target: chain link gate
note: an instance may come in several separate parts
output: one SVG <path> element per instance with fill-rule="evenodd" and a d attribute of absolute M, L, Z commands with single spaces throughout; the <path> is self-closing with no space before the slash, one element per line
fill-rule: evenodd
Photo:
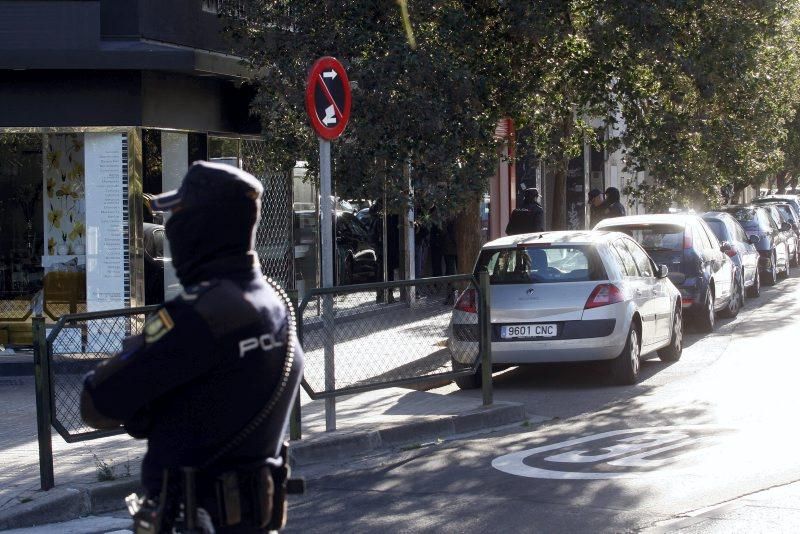
<path fill-rule="evenodd" d="M 263 274 L 279 283 L 286 289 L 294 289 L 293 217 L 293 184 L 291 172 L 285 173 L 271 171 L 267 167 L 265 155 L 265 141 L 258 139 L 243 139 L 241 143 L 242 169 L 256 176 L 265 188 L 262 198 L 261 218 L 256 237 L 256 248 Z"/>

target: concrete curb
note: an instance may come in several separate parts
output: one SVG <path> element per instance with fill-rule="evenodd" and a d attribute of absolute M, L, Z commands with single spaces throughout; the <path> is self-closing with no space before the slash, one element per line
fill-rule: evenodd
<path fill-rule="evenodd" d="M 412 422 L 406 424 L 363 431 L 337 431 L 292 443 L 290 448 L 292 465 L 301 466 L 332 460 L 341 460 L 361 454 L 415 444 L 419 444 L 441 438 L 498 427 L 526 420 L 525 406 L 521 403 L 499 402 L 487 407 L 481 407 L 456 415 L 441 417 L 433 420 Z"/>
<path fill-rule="evenodd" d="M 122 509 L 124 497 L 133 492 L 140 491 L 140 484 L 138 476 L 124 479 L 73 488 L 56 488 L 44 493 L 31 502 L 23 503 L 0 513 L 0 530 L 24 528 L 50 523 L 67 521 L 88 515 L 118 510 Z"/>
<path fill-rule="evenodd" d="M 293 443 L 290 449 L 292 465 L 299 466 L 346 459 L 382 450 L 397 448 L 407 445 L 416 445 L 442 438 L 499 427 L 526 420 L 527 416 L 522 403 L 499 402 L 487 407 L 481 407 L 455 415 L 441 417 L 427 421 L 417 421 L 365 431 L 337 431 L 329 434 L 316 436 Z M 0 513 L 0 530 L 15 529 L 71 520 L 88 515 L 94 515 L 122 509 L 124 496 L 141 490 L 138 476 L 70 488 L 56 488 L 38 495 L 33 501 L 17 505 Z"/>

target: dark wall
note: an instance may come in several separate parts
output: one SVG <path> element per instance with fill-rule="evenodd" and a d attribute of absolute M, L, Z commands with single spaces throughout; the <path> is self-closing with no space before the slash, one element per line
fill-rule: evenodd
<path fill-rule="evenodd" d="M 205 131 L 250 133 L 259 133 L 259 126 L 257 122 L 249 118 L 248 107 L 252 93 L 245 89 L 238 89 L 230 82 L 210 77 L 194 77 L 168 73 L 146 72 L 143 78 L 143 125 L 153 127 L 172 128 Z"/>
<path fill-rule="evenodd" d="M 102 26 L 101 33 L 104 38 L 138 38 L 140 34 L 139 0 L 105 0 L 101 2 L 101 14 Z"/>
<path fill-rule="evenodd" d="M 135 125 L 141 121 L 141 72 L 135 71 L 0 71 L 0 126 L 10 127 L 59 126 L 102 126 Z"/>
<path fill-rule="evenodd" d="M 200 0 L 138 0 L 140 10 L 141 30 L 142 37 L 149 39 L 202 49 L 226 52 L 231 48 L 222 36 L 223 24 L 218 16 L 202 10 Z"/>
<path fill-rule="evenodd" d="M 71 50 L 98 47 L 100 31 L 100 0 L 88 1 L 60 1 L 0 0 L 0 49 L 12 50 L 17 49 L 25 50 L 40 49 L 64 49 Z"/>
<path fill-rule="evenodd" d="M 128 71 L 0 71 L 0 127 L 122 126 L 140 126 L 190 130 L 205 132 L 259 133 L 259 123 L 249 117 L 248 108 L 253 90 L 238 88 L 231 82 L 211 77 L 202 77 L 156 72 Z"/>

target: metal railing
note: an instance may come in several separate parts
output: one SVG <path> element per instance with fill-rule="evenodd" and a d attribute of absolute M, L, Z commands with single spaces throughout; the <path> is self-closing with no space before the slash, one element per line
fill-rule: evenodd
<path fill-rule="evenodd" d="M 482 369 L 483 403 L 492 404 L 489 295 L 488 273 L 479 276 L 463 275 L 405 281 L 398 281 L 312 290 L 298 307 L 299 335 L 304 348 L 306 365 L 302 386 L 312 399 L 326 399 L 326 430 L 335 430 L 335 397 L 397 386 L 417 385 L 468 376 Z M 32 317 L 41 487 L 46 490 L 54 486 L 51 425 L 68 444 L 124 433 L 123 428 L 101 431 L 91 429 L 83 423 L 80 413 L 80 398 L 85 374 L 98 364 L 121 350 L 123 338 L 141 333 L 147 315 L 157 310 L 157 306 L 64 315 L 48 332 L 44 316 Z M 476 306 L 471 323 L 454 333 L 451 317 L 458 292 L 474 291 Z M 299 397 L 289 426 L 291 439 L 301 439 Z"/>
<path fill-rule="evenodd" d="M 489 338 L 488 276 L 455 275 L 444 277 L 312 289 L 298 307 L 298 321 L 305 358 L 304 389 L 312 399 L 326 399 L 326 430 L 336 429 L 335 397 L 397 386 L 415 385 L 452 379 L 473 374 L 480 368 L 485 370 L 482 381 L 485 404 L 491 404 L 491 364 L 481 365 L 481 358 L 491 362 Z M 455 343 L 451 318 L 457 294 L 466 290 L 474 291 L 478 305 L 474 317 L 474 324 L 458 331 L 460 343 Z"/>
<path fill-rule="evenodd" d="M 40 457 L 40 473 L 42 489 L 51 489 L 54 484 L 51 425 L 68 444 L 122 433 L 123 429 L 100 431 L 91 429 L 83 423 L 80 413 L 80 400 L 84 375 L 99 363 L 120 351 L 123 338 L 140 333 L 147 315 L 159 307 L 150 306 L 137 308 L 65 315 L 47 332 L 44 316 L 33 317 L 33 335 L 37 414 L 37 427 Z"/>

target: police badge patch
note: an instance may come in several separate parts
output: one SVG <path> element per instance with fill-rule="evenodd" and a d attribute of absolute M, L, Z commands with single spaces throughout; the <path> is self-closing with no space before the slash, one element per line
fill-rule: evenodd
<path fill-rule="evenodd" d="M 145 341 L 148 345 L 154 343 L 157 341 L 167 333 L 174 328 L 174 322 L 166 309 L 161 308 L 158 312 L 147 319 L 144 326 Z"/>

